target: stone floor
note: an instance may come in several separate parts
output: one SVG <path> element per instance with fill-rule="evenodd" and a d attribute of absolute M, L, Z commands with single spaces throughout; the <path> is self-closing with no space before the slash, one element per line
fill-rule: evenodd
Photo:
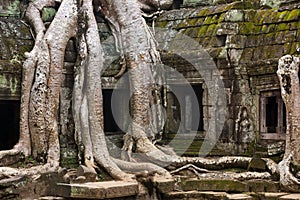
<path fill-rule="evenodd" d="M 300 193 L 289 193 L 281 192 L 278 183 L 264 180 L 248 181 L 238 182 L 240 181 L 227 180 L 227 183 L 223 180 L 199 180 L 191 179 L 183 180 L 178 185 L 178 181 L 167 179 L 157 179 L 153 181 L 153 185 L 156 189 L 157 194 L 155 198 L 163 200 L 243 200 L 300 200 Z M 136 196 L 139 192 L 139 182 L 110 181 L 98 182 L 78 184 L 66 184 L 58 183 L 57 197 L 50 196 L 39 198 L 44 200 L 57 199 L 119 199 L 124 199 L 128 200 L 134 199 L 145 200 L 154 198 L 147 198 L 143 197 L 138 198 Z"/>

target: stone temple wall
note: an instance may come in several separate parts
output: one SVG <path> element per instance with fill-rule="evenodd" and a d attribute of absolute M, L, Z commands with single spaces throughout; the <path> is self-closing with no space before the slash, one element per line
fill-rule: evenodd
<path fill-rule="evenodd" d="M 218 143 L 210 155 L 247 154 L 260 153 L 272 155 L 281 152 L 284 136 L 284 117 L 280 97 L 276 97 L 279 85 L 276 73 L 278 59 L 285 54 L 296 54 L 300 41 L 300 9 L 297 3 L 287 3 L 277 8 L 263 6 L 255 1 L 231 1 L 231 3 L 212 5 L 202 5 L 195 7 L 189 7 L 187 3 L 183 5 L 187 8 L 166 11 L 159 15 L 154 23 L 155 27 L 174 31 L 171 37 L 183 45 L 189 45 L 183 38 L 177 36 L 182 34 L 191 38 L 205 50 L 209 56 L 205 62 L 213 62 L 216 66 L 224 84 L 226 95 L 226 118 L 224 127 Z M 21 74 L 24 57 L 24 53 L 32 48 L 34 40 L 28 25 L 22 20 L 22 9 L 10 14 L 1 10 L 0 25 L 0 103 L 4 100 L 13 100 L 20 101 Z M 159 41 L 163 63 L 177 70 L 193 85 L 201 85 L 202 91 L 202 109 L 203 127 L 197 136 L 195 141 L 187 151 L 189 155 L 197 154 L 206 134 L 208 134 L 209 126 L 214 126 L 217 122 L 218 111 L 212 109 L 215 101 L 207 86 L 209 81 L 209 77 L 215 76 L 214 72 L 208 70 L 198 73 L 189 63 L 173 52 L 164 49 L 163 46 L 166 41 Z M 75 48 L 75 41 L 70 41 L 65 55 L 64 79 L 62 83 L 60 113 L 60 136 L 62 151 L 62 163 L 67 166 L 71 166 L 77 163 L 77 152 L 74 140 L 74 125 L 72 119 L 71 99 L 73 80 L 73 66 L 76 59 Z M 120 62 L 113 43 L 109 28 L 101 16 L 97 16 L 99 31 L 105 52 L 106 60 L 105 66 L 109 66 L 102 75 L 103 89 L 113 89 L 118 81 L 115 77 L 120 68 Z M 165 89 L 164 98 L 168 117 L 174 117 L 172 106 L 168 107 L 168 103 L 174 100 Z M 164 138 L 167 144 L 174 136 L 171 130 L 174 124 L 167 120 L 165 130 Z M 283 118 L 275 122 L 268 119 L 268 111 L 277 105 L 278 110 L 276 118 Z M 178 81 L 169 79 L 167 83 L 173 84 Z M 111 136 L 113 142 L 121 136 Z M 273 100 L 275 95 L 275 103 L 271 104 L 267 102 Z M 191 54 L 195 56 L 195 50 L 191 49 Z M 202 58 L 195 58 L 200 62 L 204 62 Z M 269 127 L 273 122 L 275 130 Z M 188 134 L 179 139 L 189 138 Z M 216 119 L 209 125 L 210 119 Z M 45 14 L 45 21 L 49 20 Z M 148 24 L 152 25 L 151 19 Z"/>
<path fill-rule="evenodd" d="M 180 40 L 179 34 L 183 34 L 192 38 L 200 44 L 209 54 L 216 65 L 222 77 L 224 84 L 227 97 L 227 109 L 228 113 L 221 138 L 226 144 L 234 143 L 234 152 L 242 153 L 251 150 L 251 141 L 255 143 L 256 151 L 260 151 L 260 145 L 270 149 L 261 148 L 271 154 L 273 149 L 279 147 L 284 139 L 284 119 L 274 122 L 277 130 L 271 130 L 270 125 L 273 121 L 268 119 L 268 113 L 263 113 L 268 111 L 273 108 L 265 108 L 266 98 L 276 96 L 279 89 L 278 80 L 276 74 L 278 58 L 286 54 L 297 54 L 297 49 L 300 44 L 300 13 L 299 4 L 294 2 L 286 3 L 282 4 L 279 8 L 263 7 L 255 1 L 235 1 L 229 4 L 224 4 L 212 6 L 204 6 L 170 11 L 163 14 L 158 18 L 156 24 L 158 27 L 171 29 L 178 31 L 174 36 L 175 40 Z M 165 52 L 162 57 L 166 64 L 173 67 L 182 72 L 187 77 L 199 77 L 201 83 L 201 77 L 214 76 L 206 72 L 200 75 L 194 74 L 192 70 L 187 73 L 186 68 L 190 65 L 186 62 L 180 62 L 181 58 L 169 52 Z M 243 111 L 247 113 L 248 119 L 252 127 L 247 131 L 242 132 L 241 124 Z M 279 96 L 275 104 L 278 108 L 277 118 L 284 118 L 283 113 L 280 109 L 283 109 L 282 102 Z M 209 108 L 204 110 L 204 117 L 210 115 L 209 110 L 214 100 L 208 100 L 203 104 Z M 231 145 L 224 147 L 230 149 Z M 183 39 L 181 43 L 186 43 Z M 243 144 L 248 142 L 248 146 Z"/>

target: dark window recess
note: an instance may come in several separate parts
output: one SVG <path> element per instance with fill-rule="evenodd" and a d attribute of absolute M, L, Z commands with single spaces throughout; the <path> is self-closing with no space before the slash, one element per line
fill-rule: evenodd
<path fill-rule="evenodd" d="M 278 105 L 276 96 L 271 96 L 273 97 L 267 97 L 266 102 L 266 122 L 267 132 L 272 133 L 276 133 L 276 128 L 278 125 Z"/>
<path fill-rule="evenodd" d="M 102 89 L 103 97 L 103 106 L 104 124 L 104 131 L 107 132 L 117 132 L 121 131 L 121 130 L 117 124 L 114 118 L 112 111 L 111 99 L 112 97 L 113 89 L 104 89 L 103 91 Z"/>
<path fill-rule="evenodd" d="M 227 35 L 218 35 L 217 38 L 218 46 L 225 46 L 226 44 Z"/>
<path fill-rule="evenodd" d="M 281 94 L 279 90 L 274 90 L 272 91 L 262 92 L 260 98 L 260 127 L 261 139 L 272 140 L 284 140 L 285 138 L 286 126 L 286 110 L 285 105 L 281 97 Z"/>
<path fill-rule="evenodd" d="M 173 3 L 173 7 L 172 5 L 173 9 L 179 9 L 182 4 L 183 4 L 183 0 L 174 0 Z"/>
<path fill-rule="evenodd" d="M 18 142 L 19 138 L 19 123 L 20 113 L 19 109 L 20 105 L 19 101 L 0 101 L 0 150 L 7 150 L 12 149 L 14 145 Z"/>

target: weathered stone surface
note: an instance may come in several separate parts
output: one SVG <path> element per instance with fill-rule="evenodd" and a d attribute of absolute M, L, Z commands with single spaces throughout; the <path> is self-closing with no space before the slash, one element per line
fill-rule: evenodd
<path fill-rule="evenodd" d="M 246 194 L 227 194 L 227 196 L 226 196 L 228 200 L 251 200 L 254 198 Z"/>
<path fill-rule="evenodd" d="M 248 186 L 250 192 L 256 192 L 254 193 L 263 192 L 278 192 L 280 191 L 280 187 L 279 182 L 275 181 L 261 180 L 250 180 L 246 182 Z"/>
<path fill-rule="evenodd" d="M 282 196 L 287 195 L 287 193 L 280 192 L 276 193 L 271 193 L 265 192 L 267 193 L 258 193 L 258 195 L 259 199 L 266 200 L 277 200 Z"/>
<path fill-rule="evenodd" d="M 154 187 L 156 187 L 160 193 L 166 193 L 174 191 L 176 188 L 175 184 L 175 180 L 171 179 L 160 178 L 153 180 Z"/>
<path fill-rule="evenodd" d="M 40 197 L 39 200 L 65 200 L 65 198 L 61 197 L 50 196 L 46 196 L 44 197 Z"/>
<path fill-rule="evenodd" d="M 247 184 L 244 183 L 239 181 L 233 180 L 187 180 L 183 182 L 182 183 L 182 189 L 186 191 L 190 190 L 207 191 L 216 191 L 235 192 L 248 192 L 248 188 Z"/>
<path fill-rule="evenodd" d="M 80 176 L 86 177 L 85 178 L 86 182 L 95 182 L 97 178 L 97 174 L 95 170 L 96 169 L 92 169 L 82 165 L 80 165 L 77 169 L 76 175 L 79 177 Z"/>
<path fill-rule="evenodd" d="M 163 199 L 166 200 L 220 200 L 224 199 L 225 200 L 228 194 L 224 192 L 216 192 L 210 191 L 204 192 L 194 191 L 190 191 L 188 192 L 171 192 L 164 195 L 163 194 Z"/>
<path fill-rule="evenodd" d="M 283 196 L 279 197 L 279 200 L 300 200 L 300 193 L 296 193 L 298 194 L 290 194 Z"/>
<path fill-rule="evenodd" d="M 134 196 L 138 194 L 138 183 L 136 182 L 114 181 L 107 181 L 105 182 L 94 182 L 79 184 L 68 184 L 58 183 L 57 186 L 57 195 L 64 197 L 73 198 L 99 199 L 115 198 L 119 197 Z"/>
<path fill-rule="evenodd" d="M 248 170 L 253 171 L 266 171 L 266 161 L 264 161 L 264 160 L 260 158 L 254 158 L 256 157 L 252 158 L 249 164 L 248 169 Z"/>

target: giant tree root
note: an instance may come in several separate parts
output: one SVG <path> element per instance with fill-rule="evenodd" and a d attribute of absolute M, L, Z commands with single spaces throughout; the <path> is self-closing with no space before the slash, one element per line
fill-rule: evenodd
<path fill-rule="evenodd" d="M 295 177 L 291 172 L 290 170 L 291 160 L 291 156 L 288 157 L 290 158 L 284 159 L 278 164 L 278 168 L 280 173 L 280 182 L 282 186 L 285 190 L 295 192 L 299 192 L 300 190 L 300 180 Z"/>
<path fill-rule="evenodd" d="M 5 166 L 9 166 L 14 164 L 24 159 L 24 155 L 20 150 L 16 149 L 10 149 L 12 150 L 0 151 L 0 167 Z"/>

